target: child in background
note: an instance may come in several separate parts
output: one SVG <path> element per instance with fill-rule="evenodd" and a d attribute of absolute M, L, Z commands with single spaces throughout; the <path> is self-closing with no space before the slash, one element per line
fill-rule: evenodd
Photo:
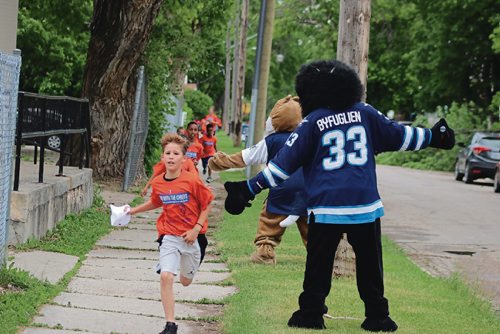
<path fill-rule="evenodd" d="M 213 181 L 211 175 L 212 171 L 208 165 L 208 160 L 213 157 L 213 155 L 217 152 L 217 148 L 216 144 L 218 139 L 214 135 L 214 124 L 208 124 L 206 128 L 207 133 L 200 140 L 203 147 L 202 164 L 203 169 L 203 173 L 205 176 L 208 166 L 208 177 L 206 180 L 208 184 Z"/>
<path fill-rule="evenodd" d="M 166 326 L 160 334 L 176 334 L 178 326 L 175 322 L 174 311 L 175 301 L 173 287 L 175 277 L 180 270 L 180 282 L 184 287 L 191 284 L 200 264 L 201 252 L 197 239 L 199 233 L 205 233 L 207 229 L 207 219 L 213 198 L 213 194 L 203 183 L 197 175 L 181 170 L 188 144 L 183 138 L 176 134 L 166 134 L 161 141 L 163 150 L 162 161 L 165 165 L 165 172 L 152 180 L 151 185 L 153 189 L 150 200 L 136 207 L 130 209 L 128 213 L 132 215 L 142 212 L 152 210 L 159 207 L 163 207 L 163 211 L 156 223 L 160 245 L 160 257 L 159 264 L 161 272 L 160 276 L 161 298 L 166 320 Z"/>
<path fill-rule="evenodd" d="M 200 160 L 203 154 L 203 147 L 199 139 L 199 130 L 198 126 L 196 122 L 193 121 L 187 124 L 187 138 L 189 142 L 189 145 L 187 149 L 186 156 L 192 159 L 194 163 L 196 168 L 199 160 Z"/>
<path fill-rule="evenodd" d="M 152 175 L 145 186 L 142 190 L 140 194 L 141 196 L 145 196 L 147 193 L 153 179 L 159 175 L 165 173 L 166 169 L 165 163 L 161 160 L 152 167 L 153 171 Z M 192 173 L 195 175 L 199 176 L 196 168 L 192 159 L 185 158 L 182 163 L 182 170 L 188 172 Z M 183 138 L 185 137 L 180 136 Z"/>
<path fill-rule="evenodd" d="M 176 133 L 182 137 L 186 138 L 186 133 L 185 129 L 181 126 L 179 126 L 176 131 Z"/>

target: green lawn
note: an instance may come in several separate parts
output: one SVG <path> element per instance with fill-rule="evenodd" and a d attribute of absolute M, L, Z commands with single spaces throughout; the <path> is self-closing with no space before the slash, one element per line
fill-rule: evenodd
<path fill-rule="evenodd" d="M 253 202 L 252 206 L 239 216 L 232 216 L 226 213 L 215 234 L 222 257 L 228 264 L 232 272 L 232 280 L 239 289 L 239 293 L 227 299 L 222 324 L 224 333 L 317 333 L 317 331 L 292 329 L 286 325 L 290 315 L 298 308 L 297 299 L 301 289 L 306 253 L 295 225 L 288 229 L 280 246 L 276 248 L 278 262 L 276 266 L 253 265 L 248 259 L 254 249 L 253 242 L 257 226 L 257 218 L 266 194 L 260 194 Z M 390 303 L 391 316 L 399 325 L 399 333 L 500 333 L 500 320 L 492 312 L 488 303 L 481 300 L 459 278 L 447 279 L 433 278 L 414 265 L 397 246 L 385 237 L 383 241 L 386 296 Z M 344 317 L 344 319 L 326 319 L 327 333 L 363 333 L 360 325 L 364 318 L 364 309 L 356 288 L 355 279 L 335 279 L 327 303 L 330 315 L 334 317 Z M 240 180 L 244 177 L 242 171 L 220 173 L 222 180 Z M 219 134 L 219 151 L 232 152 L 239 150 L 232 148 Z"/>

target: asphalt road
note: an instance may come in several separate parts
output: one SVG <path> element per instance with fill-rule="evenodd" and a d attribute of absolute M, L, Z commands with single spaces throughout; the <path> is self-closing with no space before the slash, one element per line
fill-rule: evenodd
<path fill-rule="evenodd" d="M 500 194 L 493 192 L 492 179 L 481 179 L 472 184 L 455 181 L 452 173 L 422 171 L 397 167 L 377 165 L 379 191 L 385 208 L 385 215 L 382 219 L 382 231 L 403 248 L 416 264 L 433 276 L 448 277 L 456 272 L 491 302 L 494 310 L 500 315 Z"/>

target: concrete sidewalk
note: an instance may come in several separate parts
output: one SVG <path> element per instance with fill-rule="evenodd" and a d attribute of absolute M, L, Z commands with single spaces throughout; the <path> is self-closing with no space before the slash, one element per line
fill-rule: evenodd
<path fill-rule="evenodd" d="M 51 304 L 44 305 L 33 320 L 33 326 L 23 329 L 20 333 L 33 334 L 105 333 L 126 333 L 135 334 L 160 332 L 165 324 L 164 314 L 160 300 L 159 276 L 154 270 L 158 257 L 155 222 L 162 210 L 155 210 L 134 217 L 132 222 L 125 228 L 117 228 L 99 240 L 65 290 L 54 299 Z M 216 333 L 220 332 L 216 318 L 223 313 L 222 299 L 236 292 L 236 287 L 220 284 L 230 276 L 227 266 L 217 257 L 210 229 L 207 235 L 210 243 L 207 249 L 207 254 L 193 283 L 186 288 L 175 282 L 174 291 L 176 298 L 175 313 L 179 327 L 178 333 Z M 103 196 L 107 204 L 122 205 L 131 201 L 135 195 L 116 192 L 103 191 Z M 222 210 L 221 199 L 216 198 L 209 222 L 212 229 L 220 219 Z M 210 188 L 221 188 L 220 183 L 211 183 Z M 221 193 L 221 189 L 213 189 L 214 194 Z"/>

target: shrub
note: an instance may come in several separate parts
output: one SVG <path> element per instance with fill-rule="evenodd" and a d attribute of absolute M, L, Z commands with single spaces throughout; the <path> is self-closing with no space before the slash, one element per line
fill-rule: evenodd
<path fill-rule="evenodd" d="M 460 149 L 457 145 L 451 150 L 443 150 L 431 148 L 416 152 L 389 152 L 378 155 L 376 159 L 377 163 L 391 165 L 420 169 L 436 170 L 443 171 L 453 171 L 457 154 Z M 480 108 L 472 102 L 464 103 L 452 103 L 451 107 L 437 107 L 436 112 L 438 118 L 444 117 L 451 128 L 455 129 L 456 141 L 467 144 L 470 140 L 473 132 L 479 130 L 487 130 L 487 121 L 479 115 L 484 115 L 484 110 Z M 432 126 L 423 115 L 419 115 L 413 123 L 413 126 L 419 126 L 430 127 Z M 498 126 L 498 123 L 493 123 L 493 129 Z"/>
<path fill-rule="evenodd" d="M 212 98 L 200 91 L 194 90 L 186 90 L 184 93 L 185 103 L 192 111 L 192 119 L 188 118 L 187 121 L 191 121 L 195 119 L 200 119 L 204 118 L 207 113 L 209 109 L 214 103 Z"/>

